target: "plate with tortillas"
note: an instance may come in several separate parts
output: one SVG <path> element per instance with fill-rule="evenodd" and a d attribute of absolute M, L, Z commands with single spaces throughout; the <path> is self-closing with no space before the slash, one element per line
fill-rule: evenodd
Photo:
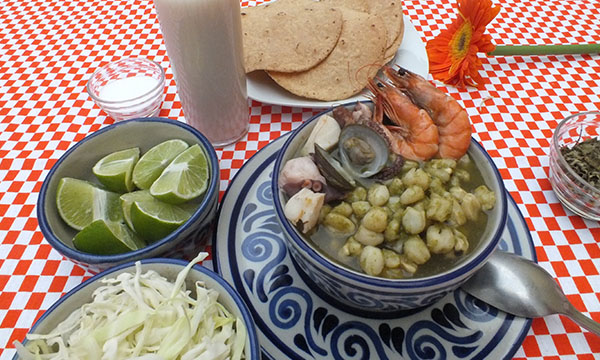
<path fill-rule="evenodd" d="M 397 0 L 276 0 L 258 6 L 241 8 L 245 67 L 247 75 L 247 89 L 249 97 L 261 102 L 294 107 L 326 108 L 335 105 L 369 99 L 365 86 L 370 79 L 382 76 L 380 70 L 383 65 L 398 65 L 426 77 L 428 73 L 428 60 L 424 44 L 408 17 L 403 14 L 401 1 Z"/>

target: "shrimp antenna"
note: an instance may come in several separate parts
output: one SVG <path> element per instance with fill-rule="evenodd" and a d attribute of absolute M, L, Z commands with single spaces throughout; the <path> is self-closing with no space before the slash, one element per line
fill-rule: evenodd
<path fill-rule="evenodd" d="M 382 68 L 381 67 L 381 65 L 377 63 L 368 63 L 370 64 L 366 64 L 358 68 L 354 76 L 356 81 L 360 80 L 358 78 L 360 72 L 364 69 L 368 67 L 375 67 L 378 69 Z"/>

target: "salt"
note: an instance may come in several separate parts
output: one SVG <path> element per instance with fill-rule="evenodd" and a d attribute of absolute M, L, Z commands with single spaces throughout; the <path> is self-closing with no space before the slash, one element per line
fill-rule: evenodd
<path fill-rule="evenodd" d="M 110 82 L 100 89 L 98 97 L 104 101 L 127 101 L 141 96 L 147 93 L 158 85 L 158 80 L 148 76 L 137 76 L 135 77 L 131 77 L 119 79 Z"/>

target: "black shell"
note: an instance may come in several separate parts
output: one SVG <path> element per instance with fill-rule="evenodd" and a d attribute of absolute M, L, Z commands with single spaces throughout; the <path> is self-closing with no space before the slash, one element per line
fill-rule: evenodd
<path fill-rule="evenodd" d="M 347 191 L 351 190 L 355 187 L 355 183 L 351 176 L 344 170 L 339 162 L 324 149 L 322 147 L 315 143 L 315 147 L 314 160 L 322 175 L 326 178 L 327 184 L 335 188 L 343 191 Z"/>

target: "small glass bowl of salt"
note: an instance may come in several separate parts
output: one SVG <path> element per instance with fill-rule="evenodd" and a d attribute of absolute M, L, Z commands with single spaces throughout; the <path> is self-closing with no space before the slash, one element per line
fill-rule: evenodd
<path fill-rule="evenodd" d="M 158 115 L 164 95 L 165 73 L 162 67 L 156 62 L 141 58 L 125 58 L 108 64 L 97 69 L 87 83 L 87 92 L 100 108 L 116 121 L 144 117 L 150 117 Z"/>

